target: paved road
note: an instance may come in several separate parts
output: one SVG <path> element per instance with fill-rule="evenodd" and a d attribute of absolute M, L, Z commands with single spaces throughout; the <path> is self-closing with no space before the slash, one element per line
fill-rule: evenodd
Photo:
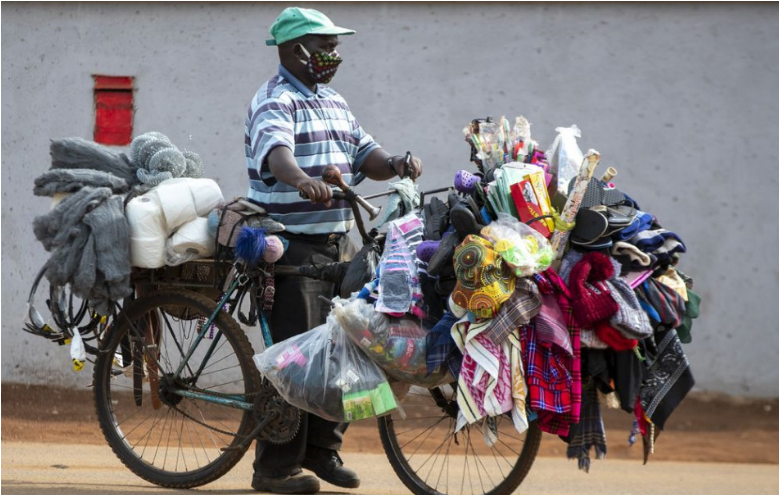
<path fill-rule="evenodd" d="M 518 493 L 549 494 L 779 494 L 779 465 L 722 464 L 667 462 L 654 462 L 642 467 L 641 461 L 601 460 L 593 462 L 590 474 L 577 471 L 575 462 L 554 458 L 539 458 Z M 108 447 L 102 446 L 2 442 L 2 494 L 171 494 L 176 492 L 158 488 L 136 477 L 121 464 Z M 355 490 L 345 490 L 323 483 L 321 492 L 335 494 L 407 494 L 406 488 L 399 482 L 383 454 L 348 453 L 343 457 L 346 463 L 358 471 L 363 480 L 362 486 Z M 197 490 L 178 493 L 232 494 L 251 492 L 250 485 L 252 456 L 250 452 L 231 472 L 218 481 Z"/>

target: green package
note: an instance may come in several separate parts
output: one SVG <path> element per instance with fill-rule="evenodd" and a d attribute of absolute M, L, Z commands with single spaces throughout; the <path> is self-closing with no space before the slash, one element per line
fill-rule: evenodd
<path fill-rule="evenodd" d="M 343 394 L 343 401 L 344 421 L 350 422 L 382 415 L 397 408 L 396 402 L 390 386 L 388 382 L 384 382 L 374 389 Z"/>
<path fill-rule="evenodd" d="M 395 399 L 390 386 L 388 382 L 384 382 L 370 392 L 375 413 L 375 415 L 380 416 L 397 408 L 396 400 Z"/>
<path fill-rule="evenodd" d="M 348 393 L 343 394 L 344 421 L 349 422 L 373 417 L 373 402 L 369 391 L 358 391 L 360 392 Z"/>

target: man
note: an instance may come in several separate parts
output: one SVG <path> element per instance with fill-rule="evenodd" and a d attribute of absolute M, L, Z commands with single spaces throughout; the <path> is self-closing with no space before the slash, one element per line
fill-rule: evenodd
<path fill-rule="evenodd" d="M 290 244 L 279 264 L 298 265 L 349 260 L 356 250 L 346 235 L 354 223 L 351 208 L 343 201 L 332 201 L 332 188 L 319 178 L 326 165 L 338 166 L 347 184 L 357 184 L 364 176 L 377 181 L 405 175 L 403 157 L 388 154 L 361 127 L 340 95 L 324 85 L 331 80 L 342 60 L 336 51 L 339 35 L 352 35 L 355 31 L 335 26 L 324 14 L 314 10 L 293 7 L 283 10 L 270 29 L 272 37 L 266 45 L 277 46 L 280 62 L 279 73 L 261 87 L 251 102 L 246 121 L 245 146 L 250 185 L 248 198 L 264 207 L 272 217 L 287 226 L 283 235 Z M 313 471 L 319 478 L 337 486 L 354 488 L 359 486 L 358 475 L 345 467 L 337 454 L 347 425 L 332 423 L 303 411 L 301 429 L 291 442 L 281 446 L 258 441 L 252 487 L 257 490 L 279 493 L 316 493 L 321 489 L 318 478 L 301 473 L 303 468 Z M 278 342 L 316 327 L 324 322 L 330 308 L 316 297 L 335 295 L 335 284 L 298 277 L 278 277 L 275 282 L 275 303 L 270 319 L 273 341 Z M 421 162 L 413 157 L 409 173 L 414 180 L 421 174 Z M 309 200 L 300 198 L 301 191 Z"/>

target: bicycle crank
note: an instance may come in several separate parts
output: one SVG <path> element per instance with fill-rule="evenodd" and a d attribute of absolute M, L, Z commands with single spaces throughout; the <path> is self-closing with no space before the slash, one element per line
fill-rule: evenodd
<path fill-rule="evenodd" d="M 286 402 L 279 394 L 271 384 L 265 381 L 255 400 L 253 414 L 256 421 L 264 424 L 257 435 L 263 440 L 275 444 L 284 444 L 289 442 L 295 437 L 299 430 L 301 422 L 300 410 Z"/>

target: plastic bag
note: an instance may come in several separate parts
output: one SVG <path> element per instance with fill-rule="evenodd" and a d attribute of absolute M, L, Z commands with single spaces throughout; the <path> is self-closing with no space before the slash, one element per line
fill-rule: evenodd
<path fill-rule="evenodd" d="M 398 407 L 390 386 L 383 371 L 356 346 L 340 328 L 334 315 L 329 315 L 327 323 L 305 333 L 273 345 L 262 353 L 254 356 L 254 360 L 262 375 L 267 378 L 287 402 L 303 410 L 335 422 L 348 422 L 387 414 Z"/>
<path fill-rule="evenodd" d="M 492 242 L 494 249 L 500 254 L 504 261 L 512 270 L 517 277 L 527 277 L 544 270 L 551 265 L 554 255 L 550 243 L 540 233 L 509 215 L 504 213 L 498 213 L 498 220 L 481 229 L 481 235 Z"/>
<path fill-rule="evenodd" d="M 552 145 L 546 152 L 546 156 L 550 166 L 550 171 L 555 173 L 557 177 L 557 189 L 559 193 L 566 197 L 568 196 L 568 184 L 578 173 L 581 165 L 584 159 L 584 155 L 576 142 L 576 138 L 581 137 L 581 131 L 575 124 L 567 128 L 561 127 L 556 128 L 557 136 Z"/>
<path fill-rule="evenodd" d="M 377 309 L 382 312 L 397 314 L 403 314 L 411 310 L 415 298 L 420 299 L 421 290 L 417 273 L 417 267 L 415 259 L 415 252 L 417 244 L 414 240 L 420 242 L 423 231 L 423 224 L 414 212 L 390 223 L 388 230 L 383 254 L 380 262 Z"/>
<path fill-rule="evenodd" d="M 338 303 L 332 312 L 338 320 L 341 327 L 352 341 L 391 377 L 408 384 L 429 388 L 452 381 L 445 364 L 428 375 L 426 366 L 427 340 L 428 331 L 422 327 L 421 320 L 409 314 L 402 317 L 392 317 L 374 310 L 374 306 L 359 298 L 343 304 Z"/>

